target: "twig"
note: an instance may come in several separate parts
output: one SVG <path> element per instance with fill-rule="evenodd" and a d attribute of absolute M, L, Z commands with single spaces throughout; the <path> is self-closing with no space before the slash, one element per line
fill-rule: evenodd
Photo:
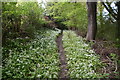
<path fill-rule="evenodd" d="M 112 62 L 113 62 L 107 55 L 106 57 Z"/>
<path fill-rule="evenodd" d="M 115 71 L 114 71 L 115 73 L 118 69 L 118 66 L 116 60 L 115 63 L 116 64 L 115 67 Z"/>
<path fill-rule="evenodd" d="M 106 73 L 106 69 L 104 66 L 103 69 L 104 67 L 103 71 L 105 71 L 104 73 Z"/>

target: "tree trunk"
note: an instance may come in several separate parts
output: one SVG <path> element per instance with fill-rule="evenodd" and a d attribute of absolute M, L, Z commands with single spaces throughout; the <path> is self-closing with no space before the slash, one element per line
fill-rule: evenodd
<path fill-rule="evenodd" d="M 95 40 L 95 38 L 97 30 L 97 20 L 96 15 L 97 7 L 97 3 L 95 2 L 87 2 L 88 14 L 88 29 L 86 38 L 88 41 Z"/>
<path fill-rule="evenodd" d="M 119 59 L 120 61 L 120 1 L 116 3 L 118 4 L 116 5 L 118 9 L 117 16 L 117 36 L 118 42 L 117 43 L 118 47 L 118 51 Z M 120 63 L 118 63 L 118 67 L 117 65 L 118 68 L 118 71 L 120 71 Z M 120 73 L 119 74 L 120 76 Z"/>
<path fill-rule="evenodd" d="M 117 37 L 119 40 L 120 42 L 120 1 L 118 2 L 117 3 L 118 12 L 117 15 Z"/>
<path fill-rule="evenodd" d="M 118 9 L 117 16 L 117 37 L 118 41 L 117 42 L 118 48 L 118 52 L 119 54 L 120 55 L 120 1 L 116 3 L 118 4 L 116 5 Z M 120 57 L 119 55 L 119 57 L 120 59 Z"/>

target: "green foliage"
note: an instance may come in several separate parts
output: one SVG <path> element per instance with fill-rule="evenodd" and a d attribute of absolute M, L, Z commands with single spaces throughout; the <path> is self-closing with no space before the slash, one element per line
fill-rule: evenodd
<path fill-rule="evenodd" d="M 108 13 L 107 15 L 104 10 L 105 10 L 104 5 L 103 7 L 102 3 L 98 3 L 98 8 L 97 21 L 98 28 L 97 31 L 97 38 L 99 39 L 108 40 L 112 41 L 110 40 L 115 41 L 116 37 L 117 30 L 115 29 L 117 29 L 116 25 L 117 27 L 116 21 L 111 19 L 111 17 Z"/>
<path fill-rule="evenodd" d="M 55 3 L 48 3 L 45 11 L 35 2 L 3 2 L 2 9 L 2 16 L 3 24 L 2 22 L 3 42 L 7 45 L 3 45 L 3 78 L 58 78 L 59 66 L 59 59 L 57 53 L 57 49 L 55 41 L 55 39 L 57 35 L 60 31 L 54 31 L 40 28 L 43 27 L 46 23 L 43 19 L 43 14 L 45 13 L 49 15 L 54 18 L 56 22 L 60 22 L 62 27 L 65 27 L 61 24 L 63 24 L 69 28 L 70 27 L 74 27 L 79 29 L 83 32 L 86 33 L 87 29 L 87 19 L 86 4 L 84 3 L 59 2 Z M 63 41 L 64 49 L 65 49 L 68 63 L 68 66 L 70 78 L 106 78 L 111 74 L 105 73 L 106 74 L 102 74 L 96 73 L 98 69 L 104 65 L 99 61 L 99 56 L 95 54 L 96 53 L 92 50 L 91 50 L 90 46 L 92 43 L 89 45 L 85 43 L 83 38 L 79 37 L 72 31 L 64 31 Z M 99 11 L 98 18 L 98 32 L 97 37 L 99 38 L 112 39 L 114 40 L 116 31 L 116 23 L 112 24 L 110 20 L 106 20 L 102 15 L 103 9 L 104 8 L 99 6 L 98 13 Z M 118 56 L 114 55 L 116 54 L 111 54 L 111 59 L 116 63 L 120 64 L 120 60 L 118 60 Z M 33 37 L 33 35 L 35 39 L 31 40 Z M 119 73 L 117 72 L 113 72 L 117 74 Z M 39 29 L 39 31 L 35 31 Z M 119 46 L 119 43 L 118 45 L 115 46 Z"/>
<path fill-rule="evenodd" d="M 115 74 L 115 78 L 120 78 L 120 72 L 118 70 L 120 69 L 118 69 L 120 66 L 120 64 L 119 55 L 112 53 L 110 55 L 112 61 L 115 65 L 115 71 L 113 73 Z"/>
<path fill-rule="evenodd" d="M 60 2 L 56 3 L 48 3 L 47 9 L 48 7 L 47 13 L 51 15 L 49 16 L 53 16 L 53 18 L 57 21 L 62 21 L 60 22 L 64 24 L 68 27 L 77 27 L 78 28 L 86 31 L 87 23 L 87 17 L 86 8 L 86 4 L 84 3 L 77 3 L 63 2 Z"/>
<path fill-rule="evenodd" d="M 101 25 L 103 26 L 98 25 L 98 29 L 97 38 L 100 39 L 112 41 L 116 41 L 116 23 L 111 23 L 108 21 L 109 22 L 103 21 L 105 22 Z"/>
<path fill-rule="evenodd" d="M 11 45 L 9 45 L 13 48 L 5 47 L 3 49 L 3 72 L 3 78 L 58 78 L 59 64 L 59 59 L 57 53 L 57 48 L 55 40 L 56 36 L 61 31 L 54 31 L 45 29 L 41 29 L 35 33 L 35 39 L 32 40 L 26 43 L 25 43 L 26 41 L 24 39 L 18 38 L 14 40 L 11 40 Z M 7 54 L 7 58 L 6 56 Z"/>
<path fill-rule="evenodd" d="M 21 12 L 20 12 L 23 16 L 22 15 L 23 19 L 22 17 L 22 23 L 25 23 L 22 25 L 29 24 L 30 24 L 34 27 L 36 27 L 40 26 L 41 23 L 44 23 L 44 21 L 42 21 L 42 16 L 43 10 L 40 5 L 39 7 L 37 1 L 36 3 L 32 2 L 25 2 L 27 3 L 24 2 L 22 3 L 18 3 L 17 5 L 19 8 Z M 29 22 L 28 23 L 28 21 L 29 21 Z M 28 25 L 28 26 L 29 26 L 30 25 Z"/>
<path fill-rule="evenodd" d="M 63 42 L 64 48 L 65 49 L 68 63 L 68 67 L 69 71 L 68 74 L 69 74 L 71 78 L 98 78 L 98 74 L 95 72 L 101 67 L 103 66 L 100 64 L 102 64 L 99 59 L 100 57 L 98 55 L 97 56 L 93 50 L 91 50 L 90 46 L 83 41 L 85 40 L 81 37 L 79 37 L 74 33 L 76 32 L 70 31 L 64 31 L 63 34 L 64 34 L 63 38 Z"/>
<path fill-rule="evenodd" d="M 22 34 L 26 34 L 30 36 L 29 37 L 33 36 L 34 30 L 37 29 L 38 29 L 43 26 L 44 22 L 42 19 L 42 16 L 43 10 L 40 5 L 39 7 L 37 2 L 3 2 L 2 7 L 2 16 L 3 24 L 2 26 L 3 30 L 2 28 L 3 36 L 4 36 L 3 39 L 3 43 L 5 43 L 7 37 L 8 38 L 15 38 L 21 36 L 21 37 L 25 36 L 26 38 L 26 36 Z"/>

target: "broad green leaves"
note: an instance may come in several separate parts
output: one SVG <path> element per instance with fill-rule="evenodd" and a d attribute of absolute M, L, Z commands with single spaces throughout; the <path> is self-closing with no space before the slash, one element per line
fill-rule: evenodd
<path fill-rule="evenodd" d="M 98 77 L 98 73 L 97 75 L 96 71 L 99 67 L 100 69 L 101 63 L 99 59 L 99 56 L 95 54 L 93 50 L 91 50 L 90 46 L 83 41 L 85 40 L 81 37 L 79 37 L 72 31 L 64 31 L 63 34 L 64 35 L 63 38 L 63 43 L 64 49 L 66 52 L 67 59 L 68 63 L 68 67 L 69 71 L 68 74 L 69 74 L 71 78 L 96 78 Z"/>
<path fill-rule="evenodd" d="M 20 39 L 14 40 L 14 44 L 18 45 L 17 46 L 17 47 L 10 50 L 11 49 L 7 49 L 9 50 L 8 57 L 3 60 L 4 65 L 3 68 L 3 78 L 58 78 L 59 66 L 59 60 L 57 52 L 57 48 L 55 40 L 56 36 L 59 32 L 45 29 L 41 29 L 41 30 L 36 32 L 35 35 L 36 33 L 35 39 L 30 41 L 31 42 L 25 43 L 27 44 L 22 43 L 23 41 L 20 42 Z M 3 51 L 5 51 L 6 48 L 4 48 Z M 7 53 L 3 52 L 4 53 L 5 53 L 3 56 Z"/>
<path fill-rule="evenodd" d="M 85 30 L 87 26 L 87 19 L 86 4 L 84 3 L 77 3 L 63 2 L 59 2 L 57 3 L 48 3 L 48 8 L 47 6 L 48 10 L 47 9 L 49 15 L 50 13 L 50 16 L 54 16 L 53 17 L 56 21 L 60 21 L 68 27 L 76 27 L 82 29 L 84 29 Z"/>
<path fill-rule="evenodd" d="M 3 19 L 2 27 L 2 31 L 4 36 L 3 39 L 4 39 L 3 42 L 5 45 L 6 38 L 15 38 L 19 36 L 23 37 L 24 36 L 26 35 L 22 35 L 20 34 L 24 34 L 24 33 L 28 35 L 30 36 L 28 37 L 33 37 L 34 30 L 37 29 L 38 29 L 43 26 L 44 22 L 45 23 L 43 19 L 42 20 L 43 14 L 42 16 L 43 12 L 43 8 L 42 10 L 41 6 L 38 6 L 38 3 L 34 2 L 3 2 L 2 5 L 2 21 Z"/>

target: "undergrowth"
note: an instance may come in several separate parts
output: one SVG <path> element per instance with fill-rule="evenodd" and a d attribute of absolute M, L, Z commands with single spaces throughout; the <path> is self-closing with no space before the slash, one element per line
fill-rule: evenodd
<path fill-rule="evenodd" d="M 45 29 L 40 29 L 42 30 L 38 30 L 35 34 L 35 39 L 31 40 L 32 39 L 25 39 L 19 38 L 11 40 L 9 40 L 10 45 L 3 47 L 3 70 L 2 77 L 5 78 L 58 78 L 59 64 L 59 60 L 57 52 L 57 48 L 55 40 L 56 36 L 61 31 L 56 31 Z M 28 42 L 24 41 L 27 40 L 28 40 Z M 11 47 L 13 48 L 10 48 Z"/>
<path fill-rule="evenodd" d="M 101 68 L 102 66 L 102 64 L 99 58 L 100 58 L 98 54 L 97 56 L 95 53 L 88 44 L 85 43 L 85 39 L 81 38 L 83 37 L 79 37 L 74 33 L 76 32 L 71 31 L 67 31 L 67 30 L 63 32 L 63 42 L 64 50 L 66 51 L 65 55 L 66 54 L 68 66 L 68 73 L 71 79 L 72 78 L 99 78 L 99 73 L 97 73 L 97 70 Z"/>

